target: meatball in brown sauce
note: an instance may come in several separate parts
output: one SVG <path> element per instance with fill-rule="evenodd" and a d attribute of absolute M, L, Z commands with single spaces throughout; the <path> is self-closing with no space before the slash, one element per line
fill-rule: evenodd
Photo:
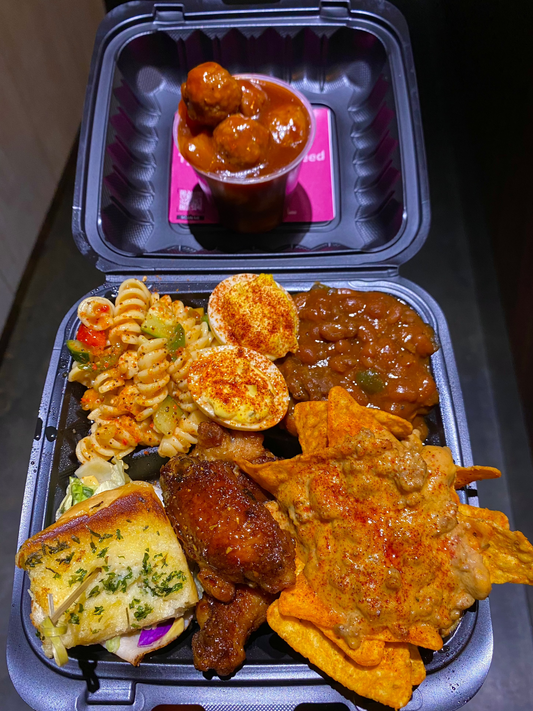
<path fill-rule="evenodd" d="M 208 133 L 202 132 L 194 136 L 189 137 L 181 146 L 182 153 L 185 159 L 201 170 L 210 171 L 214 159 L 213 138 Z"/>
<path fill-rule="evenodd" d="M 267 94 L 261 87 L 249 80 L 238 80 L 242 90 L 242 97 L 240 107 L 240 113 L 249 118 L 256 118 L 268 107 L 269 101 Z"/>
<path fill-rule="evenodd" d="M 233 77 L 215 62 L 207 62 L 190 71 L 186 82 L 182 86 L 182 100 L 179 105 L 178 142 L 180 153 L 195 169 L 215 174 L 242 173 L 255 177 L 269 176 L 291 165 L 304 152 L 312 127 L 312 116 L 304 101 L 289 87 L 261 76 L 246 78 Z M 263 220 L 262 224 L 274 224 L 283 215 L 279 199 L 275 209 L 268 208 L 269 219 Z M 246 228 L 238 227 L 238 231 L 256 231 L 241 214 L 239 224 L 246 224 Z M 257 215 L 257 204 L 250 207 L 252 215 Z"/>
<path fill-rule="evenodd" d="M 280 146 L 284 148 L 294 148 L 304 143 L 307 137 L 308 129 L 308 121 L 303 111 L 299 106 L 291 105 L 287 105 L 275 109 L 268 114 L 268 122 L 271 134 L 275 142 Z"/>
<path fill-rule="evenodd" d="M 242 92 L 238 83 L 227 70 L 214 62 L 206 62 L 196 67 L 190 71 L 186 82 L 182 84 L 182 97 L 186 105 L 190 118 L 205 126 L 215 126 L 231 114 L 235 113 L 239 108 Z"/>
<path fill-rule="evenodd" d="M 218 154 L 232 168 L 239 170 L 244 170 L 258 165 L 265 159 L 267 152 L 270 138 L 268 130 L 256 121 L 234 113 L 216 127 L 213 133 L 214 144 Z"/>

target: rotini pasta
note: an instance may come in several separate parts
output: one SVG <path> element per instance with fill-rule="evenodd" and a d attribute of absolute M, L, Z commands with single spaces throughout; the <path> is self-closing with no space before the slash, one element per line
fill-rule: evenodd
<path fill-rule="evenodd" d="M 79 441 L 76 448 L 77 459 L 83 464 L 96 458 L 100 458 L 108 460 L 115 457 L 120 459 L 133 451 L 141 439 L 140 432 L 134 419 L 125 415 L 106 422 L 95 422 L 91 429 L 91 434 Z"/>
<path fill-rule="evenodd" d="M 140 394 L 137 399 L 137 403 L 145 408 L 135 418 L 140 421 L 150 417 L 156 411 L 157 407 L 168 395 L 167 385 L 170 379 L 168 368 L 170 363 L 166 348 L 166 338 L 155 338 L 150 340 L 144 339 L 138 350 L 138 362 L 139 370 L 134 380 Z"/>
<path fill-rule="evenodd" d="M 198 442 L 197 435 L 199 423 L 208 419 L 197 409 L 189 415 L 184 415 L 176 427 L 172 435 L 164 436 L 159 446 L 159 454 L 164 457 L 172 457 L 179 453 L 187 453 L 190 447 Z"/>
<path fill-rule="evenodd" d="M 151 293 L 143 283 L 136 279 L 131 278 L 124 281 L 121 285 L 116 299 L 113 323 L 109 333 L 109 339 L 112 344 L 120 344 L 137 345 L 141 334 L 141 325 L 145 318 L 151 302 Z"/>
<path fill-rule="evenodd" d="M 86 328 L 94 327 L 98 313 L 98 303 L 105 313 L 112 315 L 112 322 L 105 331 L 97 332 L 99 342 L 88 346 L 88 360 L 74 363 L 69 374 L 69 381 L 82 383 L 87 389 L 81 400 L 81 407 L 88 412 L 88 418 L 92 423 L 90 434 L 79 441 L 76 450 L 77 457 L 82 464 L 95 458 L 108 459 L 125 456 L 133 451 L 137 445 L 157 447 L 161 456 L 173 456 L 178 452 L 186 453 L 196 441 L 198 425 L 205 418 L 194 402 L 188 390 L 187 377 L 191 364 L 199 351 L 212 345 L 213 339 L 209 326 L 202 318 L 202 311 L 187 307 L 180 301 L 172 301 L 170 296 L 151 293 L 143 283 L 135 279 L 128 279 L 120 285 L 115 305 L 108 306 L 105 299 L 91 303 L 88 299 L 82 302 Z M 159 407 L 169 395 L 175 400 L 178 414 L 184 413 L 171 434 L 162 434 L 157 428 L 153 418 Z M 166 338 L 158 337 L 158 330 L 154 328 L 153 337 L 149 326 L 150 318 L 158 324 L 157 318 L 167 319 L 171 330 L 174 323 L 179 335 L 178 323 L 183 330 L 184 345 L 176 350 Z"/>
<path fill-rule="evenodd" d="M 96 390 L 91 388 L 86 391 L 81 401 L 82 409 L 89 410 L 88 419 L 94 422 L 100 422 L 107 421 L 126 413 L 126 410 L 120 408 L 115 405 L 115 399 L 111 394 L 102 395 Z"/>
<path fill-rule="evenodd" d="M 196 323 L 189 331 L 186 331 L 186 345 L 189 350 L 193 352 L 209 347 L 213 341 L 213 335 L 209 329 L 207 322 Z"/>
<path fill-rule="evenodd" d="M 81 368 L 77 362 L 74 362 L 70 371 L 68 375 L 68 382 L 78 382 L 88 388 L 92 388 L 93 374 L 89 371 Z"/>
<path fill-rule="evenodd" d="M 93 389 L 102 394 L 115 390 L 124 385 L 125 381 L 120 372 L 119 368 L 117 367 L 106 370 L 95 377 L 92 383 Z"/>
<path fill-rule="evenodd" d="M 112 302 L 105 298 L 99 297 L 88 297 L 82 301 L 78 308 L 78 315 L 82 323 L 88 328 L 100 331 L 106 330 L 112 326 L 114 318 L 114 312 L 115 308 Z"/>
<path fill-rule="evenodd" d="M 135 384 L 129 381 L 115 396 L 112 401 L 112 404 L 118 409 L 125 413 L 131 414 L 135 418 L 140 414 L 142 407 L 137 404 L 137 399 L 140 394 L 139 390 Z"/>
<path fill-rule="evenodd" d="M 140 413 L 142 408 L 136 403 L 139 396 L 139 389 L 132 383 L 127 383 L 117 394 L 111 393 L 99 398 L 99 399 L 92 397 L 85 401 L 82 397 L 82 408 L 91 410 L 88 415 L 88 419 L 95 422 L 104 422 L 124 414 L 128 414 L 135 418 Z M 87 393 L 96 393 L 96 390 L 88 390 Z M 92 404 L 93 409 L 89 408 Z"/>
<path fill-rule="evenodd" d="M 139 423 L 138 424 L 139 431 L 141 436 L 140 444 L 151 447 L 158 446 L 164 436 L 157 431 L 154 426 L 152 420 L 146 419 Z"/>
<path fill-rule="evenodd" d="M 191 413 L 198 409 L 188 390 L 187 377 L 190 367 L 193 361 L 193 356 L 187 348 L 183 348 L 175 362 L 171 364 L 168 371 L 171 377 L 171 381 L 169 385 L 170 394 L 178 401 L 180 408 L 186 412 Z"/>
<path fill-rule="evenodd" d="M 169 365 L 168 373 L 178 390 L 182 390 L 181 386 L 186 387 L 186 380 L 193 358 L 191 351 L 186 347 L 182 347 L 176 355 L 176 359 Z"/>
<path fill-rule="evenodd" d="M 138 364 L 138 356 L 137 351 L 129 350 L 121 354 L 118 363 L 118 370 L 124 379 L 129 380 L 133 378 L 137 374 L 139 369 Z"/>
<path fill-rule="evenodd" d="M 180 300 L 176 300 L 172 302 L 171 306 L 175 316 L 186 332 L 190 330 L 194 326 L 197 321 L 197 317 L 194 313 L 194 310 L 187 307 Z"/>
<path fill-rule="evenodd" d="M 181 409 L 190 414 L 198 409 L 188 390 L 187 381 L 187 376 L 196 352 L 211 345 L 213 337 L 206 322 L 199 323 L 196 318 L 187 316 L 185 308 L 181 302 L 177 301 L 178 307 L 174 307 L 176 312 L 180 314 L 183 320 L 179 322 L 184 326 L 186 346 L 179 350 L 174 361 L 170 365 L 168 370 L 171 380 L 169 389 L 171 394 L 179 403 Z"/>

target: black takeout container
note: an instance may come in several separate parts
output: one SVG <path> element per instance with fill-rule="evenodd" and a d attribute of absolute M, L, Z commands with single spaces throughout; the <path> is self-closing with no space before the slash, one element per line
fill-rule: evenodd
<path fill-rule="evenodd" d="M 434 330 L 441 348 L 430 358 L 441 401 L 429 417 L 430 443 L 450 446 L 456 464 L 473 464 L 461 392 L 446 321 L 438 305 L 425 291 L 400 276 L 398 268 L 422 246 L 429 228 L 430 208 L 418 96 L 408 32 L 404 19 L 394 7 L 381 0 L 264 3 L 260 5 L 236 5 L 217 0 L 187 0 L 183 3 L 131 2 L 108 14 L 97 33 L 81 131 L 73 214 L 73 233 L 80 251 L 104 273 L 105 281 L 93 294 L 114 298 L 123 278 L 147 276 L 147 285 L 193 306 L 205 306 L 210 293 L 219 281 L 232 273 L 268 271 L 291 293 L 309 289 L 317 280 L 332 286 L 388 292 L 413 307 Z M 272 75 L 293 83 L 315 105 L 332 110 L 335 219 L 326 224 L 285 224 L 264 236 L 235 237 L 219 226 L 169 224 L 168 215 L 172 123 L 187 70 L 208 59 L 218 61 L 233 73 L 246 71 Z M 160 704 L 201 705 L 204 709 L 295 708 L 302 704 L 341 704 L 350 709 L 379 709 L 385 707 L 353 694 L 310 665 L 265 626 L 252 636 L 244 666 L 228 680 L 195 671 L 190 644 L 193 628 L 165 649 L 151 654 L 137 669 L 98 646 L 69 649 L 69 663 L 61 669 L 45 658 L 31 622 L 27 575 L 16 569 L 8 643 L 8 666 L 13 683 L 24 700 L 38 711 L 105 709 L 147 711 Z M 64 341 L 75 336 L 79 323 L 75 304 L 64 318 L 56 338 L 38 417 L 21 517 L 19 544 L 51 523 L 71 473 L 76 469 L 75 444 L 90 428 L 79 402 L 83 387 L 66 381 L 71 361 Z M 481 687 L 492 657 L 492 633 L 488 600 L 469 609 L 440 653 L 423 653 L 428 675 L 406 708 L 411 710 L 448 711 L 464 705 Z M 154 478 L 163 460 L 154 452 L 128 456 L 132 478 Z M 282 436 L 266 443 L 281 455 L 292 456 L 290 443 Z M 475 488 L 460 493 L 469 504 L 478 504 Z"/>

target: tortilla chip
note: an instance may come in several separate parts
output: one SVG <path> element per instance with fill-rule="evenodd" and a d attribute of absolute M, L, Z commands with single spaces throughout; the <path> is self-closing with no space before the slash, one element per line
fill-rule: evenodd
<path fill-rule="evenodd" d="M 460 503 L 459 506 L 459 511 L 462 516 L 473 518 L 488 522 L 494 523 L 500 527 L 509 530 L 510 528 L 508 517 L 503 512 L 477 507 L 467 505 Z"/>
<path fill-rule="evenodd" d="M 327 429 L 328 405 L 326 401 L 310 401 L 296 404 L 294 415 L 299 438 L 303 453 L 308 454 L 320 451 L 328 447 L 328 434 Z M 413 426 L 409 421 L 385 411 L 373 408 L 365 408 L 377 422 L 385 427 L 398 439 L 406 439 L 413 431 Z"/>
<path fill-rule="evenodd" d="M 272 461 L 262 464 L 255 464 L 238 458 L 235 460 L 238 466 L 249 475 L 262 487 L 274 495 L 280 485 L 290 478 L 294 470 L 294 463 L 299 457 L 292 458 L 294 459 Z"/>
<path fill-rule="evenodd" d="M 533 585 L 533 546 L 520 531 L 513 532 L 506 527 L 498 525 L 494 520 L 499 512 L 494 512 L 483 509 L 477 510 L 485 514 L 484 518 L 465 515 L 464 509 L 469 507 L 460 507 L 458 517 L 464 525 L 469 544 L 480 552 L 484 562 L 490 574 L 491 582 L 495 584 L 500 584 L 508 582 Z"/>
<path fill-rule="evenodd" d="M 411 661 L 411 682 L 414 687 L 422 683 L 426 677 L 426 670 L 417 647 L 413 645 L 408 645 Z"/>
<path fill-rule="evenodd" d="M 428 625 L 421 624 L 411 627 L 405 639 L 400 639 L 392 634 L 389 630 L 385 630 L 367 635 L 367 638 L 381 640 L 388 643 L 406 643 L 435 651 L 441 650 L 443 644 L 442 639 L 436 630 Z"/>
<path fill-rule="evenodd" d="M 293 528 L 291 524 L 290 520 L 287 515 L 280 507 L 278 502 L 274 499 L 264 502 L 265 509 L 266 507 L 272 516 L 279 525 L 281 529 L 293 534 Z"/>
<path fill-rule="evenodd" d="M 279 600 L 279 610 L 281 614 L 298 618 L 312 623 L 323 631 L 328 630 L 332 631 L 337 625 L 343 622 L 342 617 L 331 610 L 323 603 L 309 584 L 303 572 L 298 572 L 295 585 L 282 591 Z M 418 625 L 411 627 L 406 639 L 399 639 L 386 629 L 366 636 L 365 640 L 393 643 L 408 643 L 436 651 L 442 648 L 442 639 L 435 629 L 427 625 Z M 331 640 L 336 641 L 333 637 L 327 635 Z"/>
<path fill-rule="evenodd" d="M 398 439 L 404 439 L 413 433 L 413 427 L 412 423 L 400 417 L 379 409 L 368 408 L 376 420 L 385 427 Z"/>
<path fill-rule="evenodd" d="M 411 659 L 409 651 L 405 645 L 386 645 L 381 663 L 373 667 L 364 667 L 347 658 L 335 643 L 326 638 L 313 624 L 291 617 L 282 615 L 279 610 L 277 600 L 268 609 L 267 620 L 271 628 L 296 651 L 308 658 L 310 662 L 347 688 L 361 695 L 397 709 L 401 708 L 408 703 L 412 695 L 411 674 Z"/>
<path fill-rule="evenodd" d="M 378 640 L 364 638 L 357 649 L 351 649 L 344 639 L 331 630 L 320 626 L 316 625 L 321 632 L 341 649 L 345 655 L 361 666 L 375 666 L 380 663 L 383 657 L 385 642 Z"/>
<path fill-rule="evenodd" d="M 329 447 L 335 447 L 348 444 L 352 438 L 358 435 L 364 429 L 370 430 L 381 439 L 389 439 L 396 442 L 394 435 L 376 419 L 371 408 L 360 406 L 349 393 L 341 387 L 335 386 L 328 393 L 328 419 L 327 430 Z"/>
<path fill-rule="evenodd" d="M 310 454 L 324 449 L 328 447 L 327 428 L 327 402 L 310 401 L 298 403 L 295 408 L 294 414 L 295 422 L 301 447 L 304 454 Z"/>
<path fill-rule="evenodd" d="M 300 572 L 297 576 L 295 585 L 282 591 L 279 600 L 279 608 L 282 615 L 294 617 L 311 622 L 319 627 L 332 630 L 334 627 L 342 622 L 342 617 L 336 614 L 325 605 L 316 594 L 309 584 L 304 574 Z"/>
<path fill-rule="evenodd" d="M 455 483 L 455 488 L 458 489 L 463 487 L 475 481 L 490 479 L 496 479 L 501 477 L 501 471 L 494 467 L 480 466 L 472 466 L 470 467 L 457 467 Z"/>

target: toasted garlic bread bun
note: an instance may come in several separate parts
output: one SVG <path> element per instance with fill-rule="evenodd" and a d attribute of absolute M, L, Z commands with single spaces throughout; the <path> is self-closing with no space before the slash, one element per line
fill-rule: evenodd
<path fill-rule="evenodd" d="M 253 350 L 237 346 L 229 345 L 203 350 L 192 364 L 188 377 L 189 390 L 198 407 L 211 419 L 231 429 L 252 431 L 268 429 L 278 423 L 286 413 L 289 401 L 288 390 L 284 379 L 277 367 L 264 356 Z"/>
<path fill-rule="evenodd" d="M 184 554 L 153 486 L 144 482 L 132 482 L 91 497 L 73 506 L 55 523 L 25 542 L 17 553 L 16 564 L 25 570 L 29 576 L 32 601 L 31 620 L 42 638 L 45 656 L 55 656 L 52 641 L 54 630 L 44 626 L 53 615 L 49 602 L 58 613 L 67 602 L 69 607 L 60 614 L 56 629 L 64 648 L 99 643 L 166 620 L 180 617 L 197 602 L 197 592 Z"/>
<path fill-rule="evenodd" d="M 296 307 L 290 295 L 268 274 L 257 275 L 245 273 L 231 276 L 219 283 L 212 293 L 208 305 L 208 314 L 211 328 L 218 340 L 224 344 L 241 346 L 255 350 L 272 360 L 283 357 L 290 351 L 294 352 L 299 348 L 297 340 L 299 321 Z"/>

